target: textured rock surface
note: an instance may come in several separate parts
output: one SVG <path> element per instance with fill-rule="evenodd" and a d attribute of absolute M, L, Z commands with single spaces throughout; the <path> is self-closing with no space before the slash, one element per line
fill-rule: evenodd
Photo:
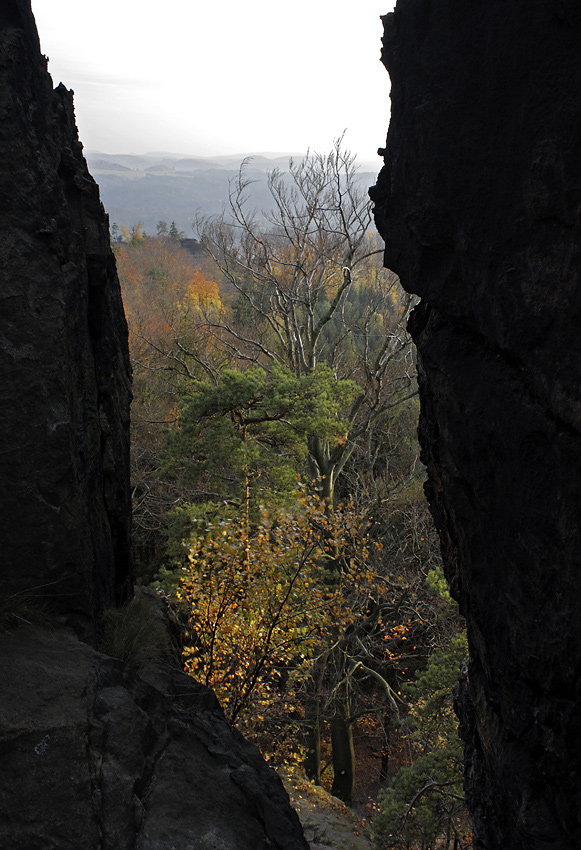
<path fill-rule="evenodd" d="M 386 241 L 386 265 L 399 273 L 404 287 L 422 297 L 410 324 L 418 349 L 422 408 L 420 434 L 429 478 L 427 489 L 442 542 L 448 576 L 468 623 L 471 661 L 460 702 L 466 747 L 467 792 L 475 823 L 476 846 L 488 850 L 561 850 L 581 847 L 581 490 L 578 479 L 581 466 L 581 288 L 579 278 L 581 254 L 581 13 L 579 4 L 563 0 L 523 0 L 468 3 L 463 0 L 398 0 L 395 13 L 385 17 L 384 61 L 392 79 L 392 114 L 383 169 L 373 192 L 378 226 Z"/>
<path fill-rule="evenodd" d="M 212 693 L 183 674 L 165 669 L 163 694 L 121 661 L 97 652 L 70 633 L 22 628 L 12 634 L 0 634 L 0 680 L 3 684 L 0 717 L 0 846 L 12 850 L 123 850 L 308 850 L 296 813 L 290 807 L 281 781 L 264 763 L 258 751 L 227 725 Z"/>
<path fill-rule="evenodd" d="M 282 780 L 301 822 L 310 850 L 373 850 L 373 844 L 366 836 L 369 832 L 364 823 L 351 808 L 347 807 L 342 801 L 328 793 L 325 789 L 310 782 L 305 775 L 295 770 L 279 770 Z"/>
<path fill-rule="evenodd" d="M 130 589 L 128 435 L 130 384 L 126 327 L 105 215 L 99 200 L 98 188 L 87 171 L 74 121 L 71 93 L 60 86 L 54 91 L 40 49 L 29 1 L 5 0 L 0 9 L 0 450 L 2 520 L 0 524 L 1 590 L 4 597 L 49 599 L 52 608 L 65 613 L 80 629 L 90 630 L 92 617 L 107 606 L 123 600 Z"/>

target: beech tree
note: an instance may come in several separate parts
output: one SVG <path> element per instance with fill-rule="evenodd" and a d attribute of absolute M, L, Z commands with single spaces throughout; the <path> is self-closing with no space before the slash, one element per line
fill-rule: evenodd
<path fill-rule="evenodd" d="M 442 641 L 455 626 L 447 615 L 438 592 L 441 579 L 433 539 L 426 532 L 427 510 L 414 505 L 393 512 L 391 527 L 374 534 L 372 521 L 350 504 L 340 505 L 330 514 L 319 499 L 298 488 L 288 506 L 269 510 L 265 505 L 250 525 L 234 501 L 183 506 L 174 513 L 168 552 L 171 567 L 160 575 L 160 587 L 174 598 L 188 623 L 186 669 L 216 689 L 227 715 L 277 760 L 306 758 L 305 767 L 313 780 L 321 781 L 321 739 L 330 725 L 333 768 L 333 793 L 351 805 L 355 778 L 354 727 L 375 716 L 384 717 L 384 728 L 394 724 L 405 702 L 402 683 L 411 679 L 439 634 Z M 329 540 L 341 551 L 346 568 L 331 576 L 326 565 L 333 552 Z M 387 774 L 387 749 L 383 777 Z"/>
<path fill-rule="evenodd" d="M 230 721 L 249 731 L 261 722 L 271 706 L 282 701 L 288 707 L 293 701 L 292 695 L 285 696 L 285 681 L 301 669 L 318 640 L 321 624 L 329 618 L 333 603 L 318 580 L 319 537 L 302 511 L 279 511 L 274 519 L 263 513 L 251 534 L 246 523 L 218 506 L 205 505 L 196 512 L 175 597 L 187 618 L 185 668 L 215 690 Z M 316 516 L 317 508 L 311 505 L 308 514 Z"/>
<path fill-rule="evenodd" d="M 239 364 L 259 362 L 266 370 L 280 363 L 298 377 L 308 375 L 324 362 L 339 379 L 355 380 L 359 388 L 346 415 L 350 426 L 343 442 L 331 442 L 318 434 L 309 435 L 308 448 L 311 476 L 321 497 L 332 504 L 336 482 L 357 444 L 389 410 L 414 394 L 411 346 L 405 328 L 413 299 L 400 288 L 396 275 L 381 268 L 376 258 L 382 253 L 371 234 L 371 207 L 366 191 L 358 179 L 353 155 L 344 150 L 340 138 L 329 155 L 310 154 L 298 162 L 290 161 L 288 175 L 274 169 L 267 178 L 274 208 L 259 217 L 251 206 L 250 186 L 244 163 L 231 189 L 228 209 L 221 217 L 198 221 L 199 235 L 237 297 L 232 320 L 209 318 L 208 325 Z"/>

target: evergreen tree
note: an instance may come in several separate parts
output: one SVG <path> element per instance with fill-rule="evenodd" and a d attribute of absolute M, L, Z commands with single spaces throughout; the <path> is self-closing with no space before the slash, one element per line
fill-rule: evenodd
<path fill-rule="evenodd" d="M 463 834 L 468 822 L 463 793 L 463 752 L 457 729 L 457 720 L 454 714 L 452 693 L 460 672 L 460 666 L 467 655 L 467 643 L 465 633 L 460 633 L 452 639 L 448 648 L 434 651 L 425 669 L 418 674 L 414 682 L 404 686 L 411 708 L 406 723 L 409 740 L 418 755 L 410 766 L 403 768 L 397 773 L 389 787 L 379 794 L 380 813 L 374 823 L 376 847 L 380 850 L 418 847 L 424 850 L 464 846 Z"/>
<path fill-rule="evenodd" d="M 251 497 L 256 505 L 264 498 L 263 491 L 268 490 L 270 503 L 276 493 L 282 498 L 294 490 L 308 454 L 308 441 L 314 433 L 329 442 L 339 444 L 345 437 L 348 426 L 345 416 L 357 387 L 350 381 L 338 381 L 328 367 L 321 365 L 310 374 L 298 377 L 282 366 L 274 366 L 270 372 L 255 364 L 245 370 L 223 369 L 214 382 L 187 381 L 187 394 L 182 401 L 177 429 L 169 433 L 166 453 L 168 464 L 182 469 L 187 479 L 202 482 L 213 498 L 227 497 L 240 499 L 248 513 Z"/>
<path fill-rule="evenodd" d="M 169 236 L 172 240 L 177 241 L 181 241 L 185 237 L 185 233 L 179 230 L 174 220 L 173 222 L 172 220 L 169 231 Z"/>

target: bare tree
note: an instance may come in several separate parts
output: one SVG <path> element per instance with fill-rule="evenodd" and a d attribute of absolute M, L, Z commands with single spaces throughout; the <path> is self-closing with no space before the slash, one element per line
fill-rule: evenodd
<path fill-rule="evenodd" d="M 405 328 L 412 302 L 393 273 L 381 268 L 379 257 L 382 252 L 371 230 L 371 209 L 367 193 L 358 176 L 353 155 L 343 149 L 341 137 L 328 155 L 310 154 L 300 161 L 290 161 L 288 174 L 275 170 L 267 177 L 273 208 L 259 216 L 251 207 L 251 181 L 247 175 L 248 162 L 242 165 L 237 179 L 231 186 L 228 209 L 220 217 L 198 221 L 199 235 L 237 297 L 232 320 L 208 320 L 208 324 L 237 361 L 259 362 L 266 368 L 280 362 L 297 376 L 307 375 L 323 364 L 332 369 L 336 379 L 353 379 L 358 388 L 345 415 L 349 427 L 345 440 L 336 442 L 312 433 L 308 444 L 311 475 L 322 497 L 331 504 L 337 479 L 358 443 L 389 410 L 414 395 L 411 346 Z"/>

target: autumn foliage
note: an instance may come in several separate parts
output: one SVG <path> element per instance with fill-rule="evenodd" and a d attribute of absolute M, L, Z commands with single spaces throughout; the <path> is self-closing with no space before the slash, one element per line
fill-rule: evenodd
<path fill-rule="evenodd" d="M 333 607 L 336 594 L 329 593 L 320 580 L 320 540 L 301 512 L 280 511 L 274 520 L 264 513 L 257 527 L 249 531 L 243 518 L 231 516 L 199 519 L 197 531 L 191 538 L 176 597 L 189 611 L 188 639 L 185 651 L 186 669 L 215 690 L 228 717 L 248 728 L 262 721 L 266 712 L 288 691 L 290 681 L 311 657 L 320 639 L 321 630 Z"/>
<path fill-rule="evenodd" d="M 160 564 L 164 529 L 169 511 L 185 497 L 183 488 L 175 486 L 170 479 L 160 480 L 160 458 L 166 430 L 177 418 L 184 369 L 179 358 L 180 351 L 189 349 L 194 339 L 198 345 L 203 334 L 200 329 L 204 316 L 217 314 L 223 308 L 216 276 L 212 276 L 201 259 L 191 254 L 179 241 L 168 236 L 150 237 L 144 235 L 138 225 L 129 231 L 123 227 L 126 242 L 116 242 L 114 246 L 124 305 L 129 327 L 129 342 L 133 376 L 132 433 L 132 466 L 134 533 L 134 549 L 139 573 L 151 571 Z"/>
<path fill-rule="evenodd" d="M 138 353 L 147 345 L 156 342 L 161 346 L 167 346 L 172 336 L 181 332 L 185 319 L 199 316 L 201 310 L 210 306 L 219 307 L 221 302 L 217 283 L 196 265 L 190 253 L 177 241 L 167 237 L 155 238 L 150 237 L 116 245 L 116 256 L 119 275 L 122 281 L 124 306 L 131 331 L 130 342 L 134 351 Z"/>
<path fill-rule="evenodd" d="M 462 656 L 461 623 L 445 588 L 437 542 L 422 494 L 422 473 L 416 436 L 417 406 L 413 348 L 404 328 L 413 304 L 393 274 L 381 268 L 381 251 L 370 234 L 368 198 L 357 182 L 352 157 L 341 152 L 340 140 L 332 154 L 290 166 L 290 180 L 276 172 L 268 182 L 277 207 L 266 226 L 247 210 L 247 182 L 242 171 L 230 197 L 231 217 L 201 223 L 205 249 L 193 256 L 181 243 L 177 228 L 152 239 L 135 226 L 115 248 L 129 326 L 136 401 L 133 414 L 133 485 L 137 550 L 144 575 L 174 602 L 185 625 L 184 670 L 214 689 L 229 720 L 252 738 L 272 764 L 300 764 L 314 782 L 326 782 L 333 793 L 351 806 L 356 789 L 356 736 L 382 734 L 377 783 L 387 783 L 402 764 L 390 757 L 394 739 L 405 749 L 406 769 L 382 798 L 376 838 L 381 848 L 430 848 L 459 840 L 464 817 L 450 688 Z M 429 794 L 416 786 L 419 781 L 431 783 Z"/>

